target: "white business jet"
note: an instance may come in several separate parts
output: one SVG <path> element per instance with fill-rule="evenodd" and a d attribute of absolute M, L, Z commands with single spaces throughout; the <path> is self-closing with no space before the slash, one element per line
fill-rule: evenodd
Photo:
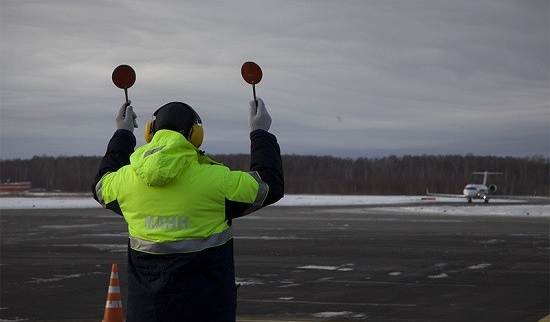
<path fill-rule="evenodd" d="M 483 199 L 485 203 L 489 203 L 489 197 L 493 195 L 497 190 L 497 186 L 493 184 L 488 186 L 487 185 L 487 177 L 490 175 L 500 175 L 504 173 L 500 172 L 492 172 L 485 171 L 481 172 L 473 172 L 473 174 L 479 175 L 483 175 L 483 184 L 475 184 L 469 183 L 464 187 L 462 195 L 458 194 L 449 194 L 429 193 L 427 190 L 427 195 L 432 196 L 446 197 L 457 198 L 465 198 L 468 203 L 472 203 L 472 199 Z M 497 196 L 500 198 L 503 196 Z"/>

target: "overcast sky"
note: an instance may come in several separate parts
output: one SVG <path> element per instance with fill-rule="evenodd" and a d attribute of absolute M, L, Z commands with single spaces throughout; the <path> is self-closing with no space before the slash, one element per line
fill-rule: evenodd
<path fill-rule="evenodd" d="M 102 155 L 114 128 L 114 117 L 124 98 L 123 92 L 111 83 L 111 72 L 118 64 L 130 64 L 136 70 L 137 80 L 129 94 L 139 118 L 138 144 L 143 144 L 142 126 L 156 108 L 169 101 L 184 101 L 194 107 L 202 117 L 206 133 L 204 148 L 208 153 L 248 153 L 248 104 L 253 90 L 241 79 L 240 68 L 243 62 L 253 60 L 263 68 L 264 78 L 257 88 L 258 96 L 263 98 L 273 118 L 272 132 L 277 135 L 283 153 L 335 155 L 352 157 L 415 154 L 550 155 L 550 9 L 548 0 L 417 1 L 201 1 L 5 1 L 0 2 L 1 46 L 1 158 L 28 157 L 35 155 Z"/>

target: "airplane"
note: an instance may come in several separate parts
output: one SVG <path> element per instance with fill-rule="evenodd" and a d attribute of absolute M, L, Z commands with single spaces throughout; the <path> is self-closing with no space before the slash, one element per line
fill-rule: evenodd
<path fill-rule="evenodd" d="M 483 199 L 485 203 L 489 203 L 489 197 L 494 194 L 497 190 L 497 186 L 493 184 L 488 186 L 487 185 L 487 177 L 490 175 L 500 175 L 504 173 L 500 172 L 492 172 L 485 171 L 481 172 L 473 172 L 473 174 L 479 175 L 483 175 L 483 184 L 477 184 L 469 183 L 464 187 L 462 195 L 458 194 L 448 194 L 430 193 L 427 191 L 426 195 L 433 196 L 445 197 L 456 198 L 466 198 L 468 203 L 472 203 L 472 199 Z M 498 196 L 500 198 L 504 196 Z"/>

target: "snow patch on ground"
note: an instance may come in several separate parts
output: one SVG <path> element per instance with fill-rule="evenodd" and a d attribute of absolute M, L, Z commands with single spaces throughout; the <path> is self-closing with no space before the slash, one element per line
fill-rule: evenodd
<path fill-rule="evenodd" d="M 468 269 L 475 270 L 480 269 L 484 269 L 489 267 L 493 264 L 487 263 L 483 263 L 474 265 L 468 267 Z"/>
<path fill-rule="evenodd" d="M 310 265 L 300 266 L 296 268 L 298 269 L 321 270 L 336 271 L 353 271 L 353 267 L 351 267 L 355 264 L 343 264 L 345 265 L 337 266 L 316 265 Z"/>
<path fill-rule="evenodd" d="M 490 245 L 504 242 L 504 240 L 498 239 L 491 239 L 487 240 L 481 241 L 478 243 L 486 245 Z"/>
<path fill-rule="evenodd" d="M 351 317 L 353 314 L 353 312 L 347 311 L 343 311 L 341 312 L 322 312 L 314 313 L 313 316 L 320 318 L 326 318 L 345 317 Z"/>
<path fill-rule="evenodd" d="M 339 312 L 322 312 L 314 313 L 313 316 L 319 318 L 329 319 L 336 318 L 346 318 L 359 319 L 363 319 L 367 316 L 366 315 L 362 313 L 356 313 L 348 311 L 343 311 Z"/>
<path fill-rule="evenodd" d="M 27 283 L 37 283 L 35 284 L 43 283 L 56 282 L 67 279 L 82 277 L 82 274 L 70 274 L 68 275 L 54 275 L 54 277 L 48 278 L 31 278 L 33 279 Z"/>
<path fill-rule="evenodd" d="M 440 273 L 442 274 L 428 275 L 428 278 L 433 279 L 437 279 L 446 278 L 449 276 L 445 273 Z"/>
<path fill-rule="evenodd" d="M 236 284 L 239 284 L 243 286 L 252 285 L 261 285 L 265 283 L 259 279 L 253 278 L 244 278 L 236 277 Z"/>
<path fill-rule="evenodd" d="M 101 251 L 107 251 L 113 253 L 119 253 L 126 252 L 127 250 L 127 244 L 58 244 L 53 246 L 62 247 L 89 247 L 94 248 Z"/>
<path fill-rule="evenodd" d="M 298 286 L 302 284 L 296 283 L 292 283 L 290 284 L 286 284 L 279 286 L 276 287 L 280 288 L 288 288 Z"/>

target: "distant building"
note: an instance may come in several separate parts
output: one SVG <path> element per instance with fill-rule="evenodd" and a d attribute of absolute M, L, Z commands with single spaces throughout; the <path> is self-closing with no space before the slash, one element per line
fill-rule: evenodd
<path fill-rule="evenodd" d="M 32 185 L 30 181 L 25 181 L 23 182 L 8 182 L 0 183 L 0 193 L 20 193 L 29 192 L 31 188 Z"/>

